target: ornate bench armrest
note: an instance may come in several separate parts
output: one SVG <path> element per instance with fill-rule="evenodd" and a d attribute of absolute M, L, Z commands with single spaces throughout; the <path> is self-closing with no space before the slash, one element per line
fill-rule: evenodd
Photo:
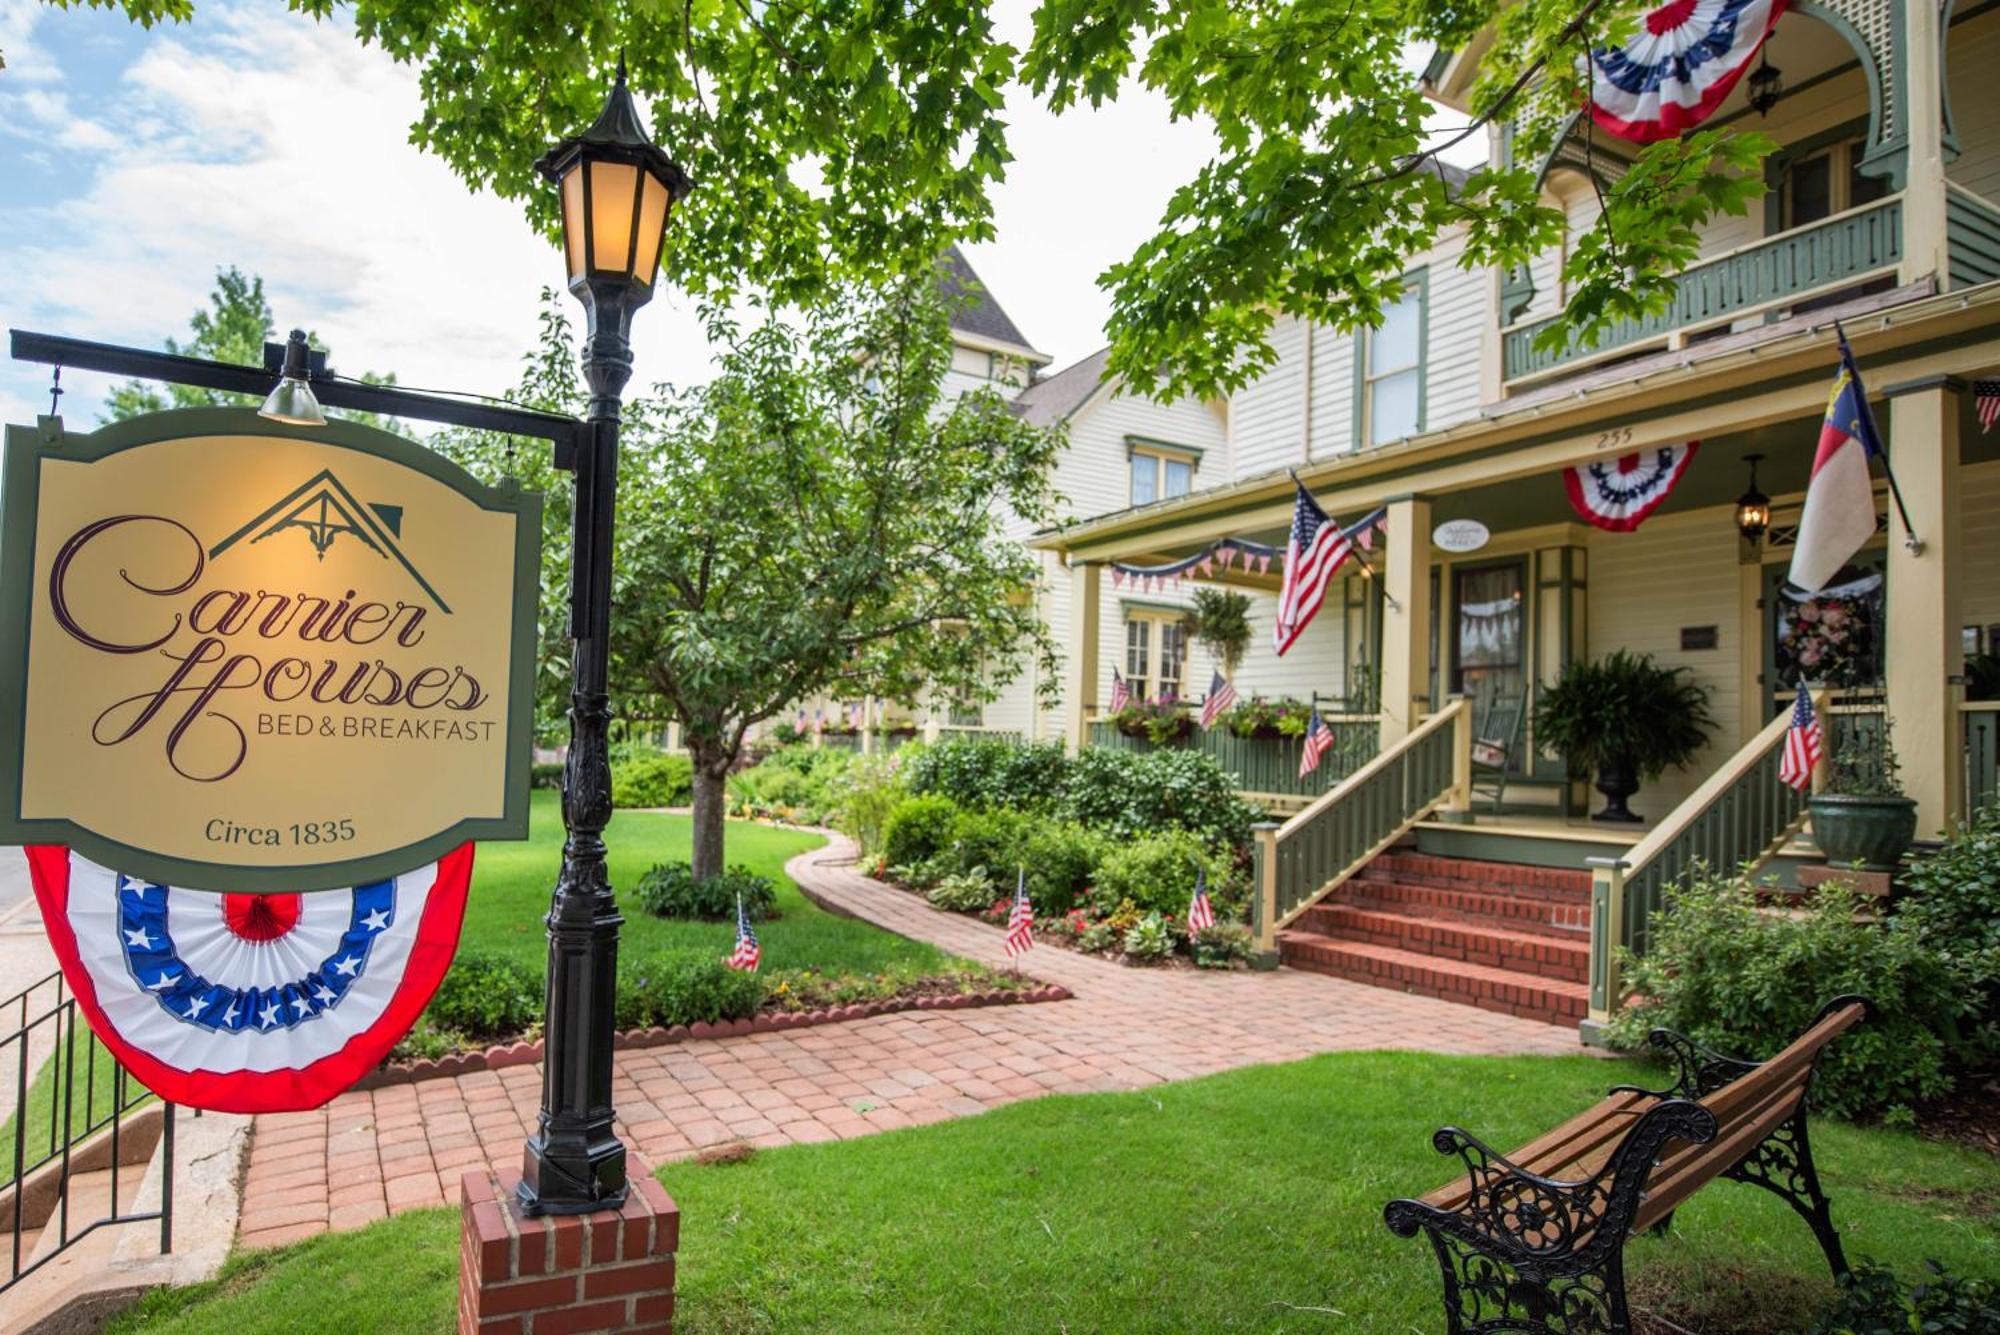
<path fill-rule="evenodd" d="M 1674 1059 L 1678 1068 L 1674 1082 L 1663 1090 L 1628 1084 L 1613 1086 L 1611 1092 L 1636 1092 L 1664 1099 L 1676 1098 L 1698 1100 L 1755 1070 L 1762 1064 L 1717 1053 L 1676 1032 L 1657 1027 L 1648 1034 L 1649 1046 L 1664 1051 Z"/>
<path fill-rule="evenodd" d="M 1443 1154 L 1457 1154 L 1467 1167 L 1469 1192 L 1463 1203 L 1449 1211 L 1419 1200 L 1398 1199 L 1385 1206 L 1384 1223 L 1399 1236 L 1413 1236 L 1421 1228 L 1449 1235 L 1489 1255 L 1515 1265 L 1592 1265 L 1605 1248 L 1618 1246 L 1637 1206 L 1648 1174 L 1664 1143 L 1674 1138 L 1706 1143 L 1717 1130 L 1713 1115 L 1695 1103 L 1672 1098 L 1646 1111 L 1595 1175 L 1574 1181 L 1547 1177 L 1525 1170 L 1471 1135 L 1455 1127 L 1442 1128 L 1433 1137 L 1434 1146 Z"/>

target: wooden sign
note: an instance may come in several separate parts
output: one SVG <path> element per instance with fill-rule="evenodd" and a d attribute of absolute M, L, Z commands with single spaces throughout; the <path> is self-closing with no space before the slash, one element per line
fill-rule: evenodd
<path fill-rule="evenodd" d="M 157 413 L 84 434 L 62 432 L 59 421 L 7 429 L 0 554 L 0 843 L 67 845 L 130 876 L 195 889 L 264 892 L 350 887 L 411 871 L 469 840 L 526 837 L 540 528 L 540 497 L 488 487 L 422 444 L 350 422 L 300 428 L 266 421 L 247 408 Z"/>

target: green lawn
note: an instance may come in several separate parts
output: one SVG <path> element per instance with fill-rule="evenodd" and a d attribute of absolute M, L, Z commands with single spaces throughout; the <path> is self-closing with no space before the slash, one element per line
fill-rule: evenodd
<path fill-rule="evenodd" d="M 820 835 L 744 822 L 730 822 L 726 838 L 726 858 L 778 881 L 780 920 L 758 926 L 765 971 L 817 968 L 829 972 L 871 973 L 897 966 L 942 967 L 952 958 L 930 946 L 903 938 L 859 921 L 830 914 L 809 903 L 782 872 L 786 860 L 825 842 Z M 533 793 L 530 840 L 518 843 L 489 843 L 479 846 L 461 948 L 506 953 L 541 970 L 546 960 L 545 915 L 560 863 L 563 832 L 557 795 L 546 790 Z M 610 873 L 626 915 L 620 950 L 627 958 L 665 949 L 694 948 L 726 956 L 735 940 L 732 924 L 673 921 L 653 917 L 639 908 L 633 894 L 642 875 L 656 863 L 689 859 L 691 819 L 683 815 L 620 811 L 607 830 Z"/>
<path fill-rule="evenodd" d="M 1042 1098 L 973 1118 L 852 1141 L 762 1153 L 744 1165 L 672 1165 L 660 1175 L 683 1209 L 680 1327 L 689 1331 L 1439 1331 L 1438 1277 L 1427 1242 L 1394 1238 L 1379 1222 L 1384 1201 L 1439 1185 L 1451 1166 L 1428 1147 L 1433 1127 L 1454 1122 L 1505 1145 L 1552 1126 L 1627 1073 L 1596 1059 L 1485 1059 L 1366 1052 L 1247 1070 L 1132 1094 Z M 447 1330 L 454 1297 L 457 1215 L 439 1210 L 234 1261 L 218 1282 L 154 1297 L 114 1329 L 254 1333 L 304 1328 L 331 1309 L 351 1314 L 356 1329 Z M 1718 1181 L 1680 1210 L 1673 1237 L 1639 1239 L 1627 1253 L 1637 1303 L 1689 1330 L 1799 1330 L 1832 1292 L 1810 1232 L 1781 1202 L 1753 1188 Z M 1813 1129 L 1823 1173 L 1852 1256 L 1872 1255 L 1911 1275 L 1926 1256 L 1968 1273 L 2000 1272 L 2000 1162 L 1902 1134 L 1824 1122 Z"/>

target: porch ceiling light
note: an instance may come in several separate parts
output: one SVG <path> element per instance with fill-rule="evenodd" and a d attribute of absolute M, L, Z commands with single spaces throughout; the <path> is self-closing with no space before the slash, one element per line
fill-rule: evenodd
<path fill-rule="evenodd" d="M 1748 77 L 1748 103 L 1762 117 L 1767 116 L 1781 98 L 1783 91 L 1781 70 L 1769 62 L 1767 49 L 1760 51 L 1760 65 Z"/>
<path fill-rule="evenodd" d="M 1771 516 L 1770 500 L 1757 486 L 1756 470 L 1758 462 L 1764 457 L 1761 453 L 1751 453 L 1743 456 L 1751 471 L 1749 488 L 1738 499 L 1736 505 L 1736 524 L 1743 538 L 1754 546 L 1769 528 Z"/>

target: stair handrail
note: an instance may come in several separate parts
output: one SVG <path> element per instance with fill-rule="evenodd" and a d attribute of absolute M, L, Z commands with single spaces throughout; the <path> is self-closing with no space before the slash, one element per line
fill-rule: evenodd
<path fill-rule="evenodd" d="M 1470 805 L 1472 712 L 1469 698 L 1460 695 L 1281 825 L 1270 821 L 1254 826 L 1253 863 L 1256 891 L 1253 901 L 1254 950 L 1263 964 L 1276 962 L 1276 934 L 1439 807 L 1465 811 Z M 1401 778 L 1399 800 L 1344 818 L 1352 803 L 1376 792 L 1379 783 L 1398 774 Z M 1307 841 L 1317 841 L 1318 859 L 1307 857 Z M 1288 886 L 1281 902 L 1280 880 L 1312 883 Z M 1424 772 L 1412 773 L 1412 761 L 1425 764 Z"/>
<path fill-rule="evenodd" d="M 1645 936 L 1645 927 L 1667 884 L 1685 877 L 1697 861 L 1721 872 L 1754 872 L 1779 851 L 1804 826 L 1809 815 L 1804 796 L 1778 780 L 1776 761 L 1791 723 L 1791 709 L 1781 711 L 1622 856 L 1588 858 L 1593 874 L 1590 908 L 1590 1024 L 1602 1025 L 1618 1007 L 1622 989 L 1616 946 L 1631 947 Z M 1815 711 L 1832 741 L 1831 691 L 1824 689 L 1809 691 Z M 1719 824 L 1703 819 L 1715 813 L 1733 814 L 1742 807 L 1742 818 Z M 1813 792 L 1823 787 L 1826 766 L 1815 773 Z"/>

